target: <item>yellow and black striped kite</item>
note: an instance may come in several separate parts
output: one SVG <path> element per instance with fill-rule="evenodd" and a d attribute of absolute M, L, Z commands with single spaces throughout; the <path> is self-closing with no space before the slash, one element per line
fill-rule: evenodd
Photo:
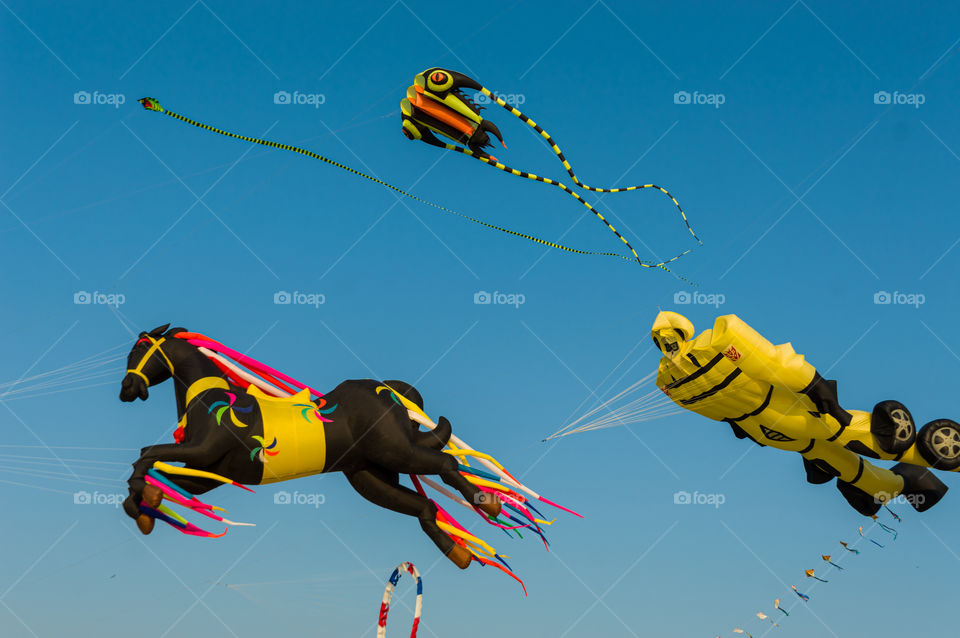
<path fill-rule="evenodd" d="M 405 136 L 412 140 L 420 140 L 437 147 L 455 151 L 474 158 L 504 172 L 559 188 L 582 204 L 611 230 L 631 252 L 634 261 L 648 267 L 658 267 L 675 260 L 690 250 L 659 264 L 645 263 L 628 241 L 607 219 L 576 192 L 560 181 L 519 170 L 503 164 L 484 149 L 493 146 L 491 135 L 506 148 L 499 127 L 478 114 L 483 107 L 465 93 L 464 89 L 476 91 L 503 108 L 532 128 L 548 143 L 577 187 L 597 193 L 617 193 L 650 188 L 657 190 L 669 197 L 679 212 L 688 230 L 698 244 L 702 243 L 691 227 L 684 211 L 674 196 L 658 185 L 648 184 L 618 188 L 602 188 L 590 186 L 581 182 L 556 142 L 542 127 L 516 108 L 473 79 L 461 73 L 440 68 L 430 68 L 417 75 L 401 103 L 402 129 Z M 451 140 L 457 144 L 441 141 L 435 133 Z"/>
<path fill-rule="evenodd" d="M 315 152 L 291 145 L 234 133 L 197 121 L 162 107 L 157 99 L 150 97 L 144 97 L 138 101 L 146 109 L 164 114 L 185 123 L 204 130 L 228 137 L 273 148 L 294 152 L 320 161 L 381 185 L 396 193 L 432 207 L 468 220 L 479 225 L 550 247 L 577 254 L 614 257 L 629 262 L 637 263 L 648 268 L 657 268 L 670 272 L 666 265 L 678 257 L 660 262 L 642 261 L 626 240 L 622 240 L 631 249 L 632 257 L 615 252 L 581 250 L 502 227 L 423 199 L 376 177 L 369 175 Z M 494 162 L 493 165 L 526 177 L 539 180 L 560 187 L 579 200 L 613 229 L 605 219 L 576 194 L 560 183 L 515 171 Z M 471 143 L 476 144 L 480 142 L 482 136 L 477 131 L 483 132 L 482 139 L 487 140 L 485 131 L 489 131 L 500 138 L 499 132 L 492 123 L 484 122 L 478 125 Z M 646 187 L 633 187 L 626 189 L 602 190 L 584 186 L 578 182 L 580 186 L 601 192 L 616 192 Z M 411 136 L 405 114 L 405 132 Z M 475 151 L 466 151 L 450 145 L 450 147 L 471 154 Z M 484 162 L 491 157 L 483 153 Z"/>

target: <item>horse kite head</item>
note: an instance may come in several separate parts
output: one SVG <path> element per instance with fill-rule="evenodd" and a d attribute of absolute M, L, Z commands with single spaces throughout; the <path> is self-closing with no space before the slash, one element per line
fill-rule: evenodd
<path fill-rule="evenodd" d="M 166 338 L 175 333 L 185 331 L 181 328 L 168 330 L 170 324 L 165 324 L 147 332 L 141 332 L 136 342 L 128 355 L 127 370 L 121 385 L 120 399 L 125 402 L 131 402 L 138 398 L 145 401 L 149 395 L 148 387 L 165 381 L 173 375 L 173 364 L 164 349 L 164 345 L 169 343 Z"/>

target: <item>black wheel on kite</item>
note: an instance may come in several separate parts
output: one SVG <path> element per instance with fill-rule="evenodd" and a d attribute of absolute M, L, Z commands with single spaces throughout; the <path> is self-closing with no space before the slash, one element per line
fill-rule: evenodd
<path fill-rule="evenodd" d="M 934 469 L 953 470 L 960 467 L 960 424 L 948 419 L 938 419 L 927 424 L 920 429 L 917 440 L 917 447 L 920 454 Z"/>
<path fill-rule="evenodd" d="M 899 454 L 906 451 L 914 444 L 917 434 L 913 418 L 908 409 L 902 403 L 892 400 L 888 400 L 879 403 L 874 407 L 871 418 L 871 430 L 883 451 L 892 454 Z"/>

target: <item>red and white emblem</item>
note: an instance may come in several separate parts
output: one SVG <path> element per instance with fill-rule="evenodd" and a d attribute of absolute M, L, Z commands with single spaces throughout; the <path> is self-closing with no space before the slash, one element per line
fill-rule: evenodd
<path fill-rule="evenodd" d="M 741 354 L 732 344 L 722 351 L 722 354 L 731 361 L 735 362 L 741 358 Z"/>

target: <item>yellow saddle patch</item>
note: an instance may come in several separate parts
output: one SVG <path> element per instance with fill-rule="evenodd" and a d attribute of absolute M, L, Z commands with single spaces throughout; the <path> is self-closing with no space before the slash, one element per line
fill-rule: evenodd
<path fill-rule="evenodd" d="M 317 411 L 317 406 L 312 402 L 309 391 L 305 389 L 290 397 L 276 397 L 268 395 L 252 385 L 247 391 L 258 402 L 263 422 L 263 441 L 265 447 L 272 445 L 271 451 L 275 453 L 269 457 L 264 465 L 262 483 L 278 482 L 323 472 L 326 460 L 325 425 Z"/>

